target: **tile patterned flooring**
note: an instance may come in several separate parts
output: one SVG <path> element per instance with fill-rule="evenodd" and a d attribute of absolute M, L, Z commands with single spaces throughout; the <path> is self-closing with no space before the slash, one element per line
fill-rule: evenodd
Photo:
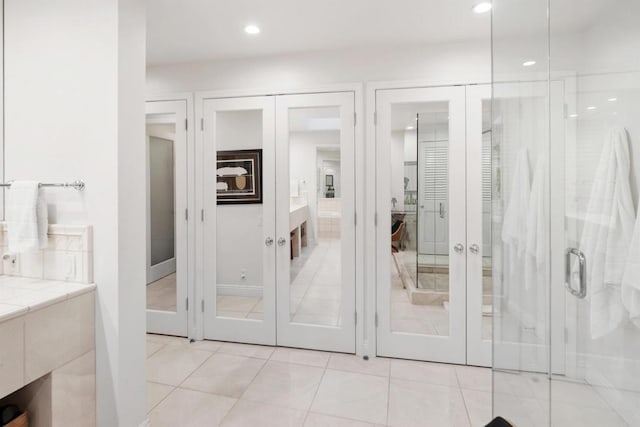
<path fill-rule="evenodd" d="M 208 341 L 189 343 L 187 339 L 148 334 L 147 347 L 148 409 L 152 427 L 175 426 L 260 426 L 351 427 L 392 426 L 404 427 L 417 426 L 484 426 L 491 415 L 490 369 L 380 358 L 365 361 L 357 356 L 325 352 Z"/>

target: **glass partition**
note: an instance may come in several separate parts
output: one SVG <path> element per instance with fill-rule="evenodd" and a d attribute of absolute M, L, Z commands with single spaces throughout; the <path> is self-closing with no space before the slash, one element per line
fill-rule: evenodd
<path fill-rule="evenodd" d="M 640 8 L 638 1 L 585 2 L 576 0 L 552 0 L 548 2 L 494 0 L 493 25 L 494 78 L 493 123 L 494 162 L 500 166 L 492 172 L 501 189 L 494 188 L 494 287 L 494 362 L 493 411 L 517 425 L 564 426 L 640 426 L 640 260 L 640 225 L 637 220 L 640 152 L 637 148 L 640 93 L 640 27 L 636 23 Z"/>

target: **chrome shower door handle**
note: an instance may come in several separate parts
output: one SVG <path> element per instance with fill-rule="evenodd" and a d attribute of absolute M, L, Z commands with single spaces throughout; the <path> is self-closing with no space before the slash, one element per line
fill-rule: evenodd
<path fill-rule="evenodd" d="M 587 261 L 583 252 L 575 248 L 570 248 L 566 250 L 565 257 L 565 288 L 574 296 L 581 299 L 585 298 L 587 294 L 587 270 L 586 272 L 587 265 Z M 573 269 L 571 260 L 573 256 L 577 257 L 579 270 L 578 272 L 579 284 L 579 288 L 575 289 L 572 285 L 572 277 Z"/>
<path fill-rule="evenodd" d="M 278 239 L 278 245 L 280 246 L 284 246 L 286 243 L 286 239 L 282 237 Z"/>
<path fill-rule="evenodd" d="M 473 254 L 478 254 L 480 251 L 479 245 L 475 244 L 472 244 L 469 248 L 470 252 Z"/>
<path fill-rule="evenodd" d="M 456 253 L 461 254 L 464 252 L 464 245 L 463 245 L 459 243 L 455 245 L 454 248 L 453 248 Z"/>
<path fill-rule="evenodd" d="M 269 247 L 273 245 L 274 241 L 275 240 L 271 237 L 267 237 L 265 240 L 265 246 Z"/>
<path fill-rule="evenodd" d="M 444 219 L 445 218 L 445 214 L 444 205 L 441 201 L 439 204 L 439 212 L 440 218 Z"/>

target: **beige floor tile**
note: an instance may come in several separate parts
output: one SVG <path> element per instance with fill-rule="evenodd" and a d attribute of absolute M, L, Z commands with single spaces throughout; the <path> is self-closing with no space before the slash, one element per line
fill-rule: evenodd
<path fill-rule="evenodd" d="M 412 361 L 400 360 L 391 360 L 391 377 L 395 379 L 407 380 L 454 387 L 458 387 L 455 367 L 451 365 L 436 363 Z"/>
<path fill-rule="evenodd" d="M 312 314 L 308 314 L 298 313 L 293 316 L 292 321 L 296 323 L 309 324 L 314 325 L 337 326 L 340 324 L 340 320 L 339 316 L 335 314 L 328 315 Z"/>
<path fill-rule="evenodd" d="M 158 383 L 177 386 L 183 381 L 205 361 L 213 354 L 206 351 L 192 349 L 187 346 L 167 345 L 150 357 L 147 361 L 147 380 Z"/>
<path fill-rule="evenodd" d="M 320 387 L 311 407 L 311 411 L 318 413 L 373 423 L 385 424 L 387 414 L 388 384 L 388 378 L 377 376 L 327 369 L 321 383 Z"/>
<path fill-rule="evenodd" d="M 376 425 L 360 421 L 347 419 L 309 412 L 305 421 L 304 427 L 373 427 Z"/>
<path fill-rule="evenodd" d="M 411 381 L 392 379 L 390 386 L 388 425 L 393 427 L 432 426 L 441 426 L 464 427 L 470 425 L 461 392 L 458 388 Z"/>
<path fill-rule="evenodd" d="M 189 347 L 193 349 L 202 350 L 212 352 L 217 352 L 224 343 L 223 342 L 208 340 L 203 340 L 201 341 L 196 341 L 189 344 Z"/>
<path fill-rule="evenodd" d="M 147 340 L 156 343 L 163 344 L 168 345 L 166 344 L 173 345 L 182 345 L 189 344 L 189 339 L 182 337 L 178 337 L 167 335 L 151 334 L 147 334 Z"/>
<path fill-rule="evenodd" d="M 164 345 L 157 342 L 151 341 L 147 339 L 146 346 L 146 351 L 147 359 L 161 349 Z"/>
<path fill-rule="evenodd" d="M 461 391 L 463 395 L 464 401 L 471 424 L 474 427 L 478 426 L 479 427 L 486 426 L 491 420 L 491 393 L 484 391 L 468 390 L 462 389 Z"/>
<path fill-rule="evenodd" d="M 332 354 L 327 368 L 331 369 L 351 372 L 388 377 L 389 373 L 390 360 L 388 359 L 373 357 L 366 361 L 361 356 L 341 354 Z"/>
<path fill-rule="evenodd" d="M 147 382 L 147 412 L 149 412 L 165 398 L 174 390 L 174 387 L 172 386 L 150 382 Z"/>
<path fill-rule="evenodd" d="M 491 368 L 483 368 L 468 366 L 456 366 L 455 369 L 460 387 L 465 389 L 490 392 L 492 383 L 491 376 Z"/>
<path fill-rule="evenodd" d="M 150 424 L 154 427 L 212 427 L 219 426 L 222 420 L 234 405 L 237 400 L 232 398 L 194 391 L 181 389 L 177 388 L 150 412 Z"/>
<path fill-rule="evenodd" d="M 189 389 L 237 398 L 241 396 L 260 370 L 264 364 L 266 360 L 230 354 L 217 353 L 212 356 L 197 369 L 182 383 L 181 387 Z"/>
<path fill-rule="evenodd" d="M 308 410 L 319 385 L 323 372 L 322 368 L 285 363 L 268 361 L 244 393 L 241 399 L 303 410 Z"/>
<path fill-rule="evenodd" d="M 239 400 L 223 421 L 222 427 L 299 427 L 303 425 L 306 412 L 305 411 L 281 407 L 243 400 Z"/>
<path fill-rule="evenodd" d="M 248 344 L 234 343 L 225 343 L 219 348 L 218 352 L 258 358 L 267 359 L 271 356 L 274 351 L 274 347 L 265 346 Z"/>
<path fill-rule="evenodd" d="M 299 364 L 303 365 L 321 367 L 323 368 L 327 366 L 331 353 L 318 351 L 298 349 L 280 347 L 275 350 L 271 357 L 271 360 L 275 361 Z"/>
<path fill-rule="evenodd" d="M 223 296 L 217 296 L 217 311 L 232 312 L 242 312 L 247 313 L 251 312 L 254 307 L 260 302 L 260 298 L 228 295 Z"/>
<path fill-rule="evenodd" d="M 176 312 L 176 282 L 177 278 L 175 272 L 146 286 L 146 294 L 147 308 L 155 310 Z"/>

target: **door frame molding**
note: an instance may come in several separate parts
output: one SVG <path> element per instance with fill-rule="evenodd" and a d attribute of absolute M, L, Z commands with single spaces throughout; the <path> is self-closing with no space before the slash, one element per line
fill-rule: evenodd
<path fill-rule="evenodd" d="M 358 219 L 355 232 L 356 256 L 356 301 L 356 311 L 358 315 L 355 342 L 356 354 L 361 355 L 370 354 L 367 350 L 365 335 L 367 325 L 365 303 L 368 292 L 365 288 L 365 270 L 364 257 L 359 255 L 366 250 L 365 241 L 366 224 L 364 219 L 365 205 L 365 157 L 366 153 L 364 135 L 364 88 L 362 83 L 350 83 L 319 86 L 295 89 L 284 88 L 194 91 L 192 106 L 195 112 L 195 124 L 192 128 L 195 132 L 195 144 L 193 160 L 194 166 L 194 182 L 203 182 L 204 172 L 202 162 L 196 162 L 196 158 L 202 159 L 204 148 L 204 135 L 200 124 L 204 117 L 203 104 L 206 99 L 235 98 L 266 96 L 350 92 L 354 93 L 356 118 L 355 131 L 355 161 L 356 175 L 355 192 L 356 196 L 355 208 Z M 204 246 L 203 223 L 200 219 L 200 212 L 205 212 L 203 187 L 195 190 L 194 211 L 197 215 L 194 227 L 195 238 L 193 247 L 195 254 L 194 307 L 196 307 L 194 315 L 195 321 L 193 339 L 204 340 L 204 313 L 202 309 L 205 300 L 202 250 Z"/>

